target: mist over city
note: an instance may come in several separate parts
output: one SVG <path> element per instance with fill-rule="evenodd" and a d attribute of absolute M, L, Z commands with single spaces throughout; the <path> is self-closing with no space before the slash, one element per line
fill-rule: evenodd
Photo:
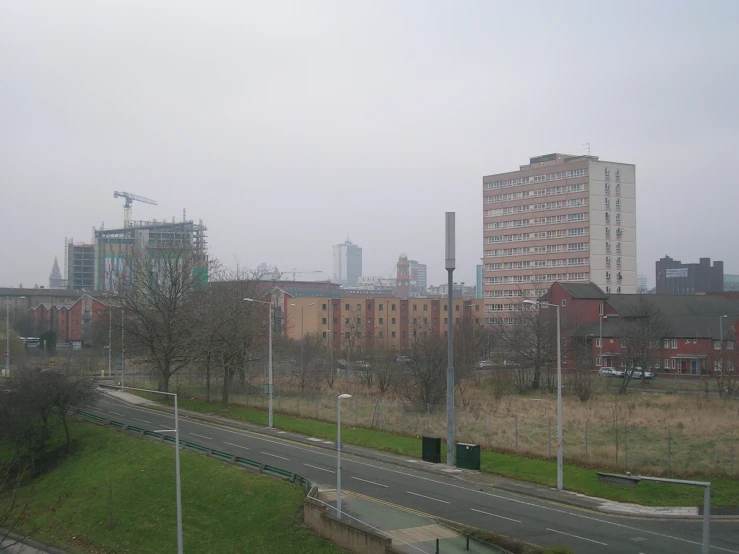
<path fill-rule="evenodd" d="M 44 554 L 201 552 L 408 553 L 515 552 L 525 554 L 739 552 L 739 346 L 739 260 L 732 233 L 739 194 L 731 168 L 739 143 L 739 2 L 732 0 L 337 1 L 333 0 L 98 2 L 87 0 L 7 0 L 0 4 L 0 318 L 0 551 Z"/>

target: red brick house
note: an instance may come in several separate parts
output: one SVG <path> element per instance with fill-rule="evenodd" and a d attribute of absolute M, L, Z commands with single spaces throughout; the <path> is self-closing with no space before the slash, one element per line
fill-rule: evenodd
<path fill-rule="evenodd" d="M 78 300 L 71 304 L 50 304 L 42 303 L 30 309 L 34 321 L 35 335 L 39 336 L 48 331 L 53 331 L 56 335 L 57 341 L 72 341 L 90 345 L 93 339 L 93 330 L 95 325 L 108 322 L 108 314 L 109 306 L 103 302 L 87 294 L 83 294 Z"/>
<path fill-rule="evenodd" d="M 606 294 L 593 283 L 584 284 L 555 282 L 543 299 L 561 307 L 562 333 L 566 345 L 580 340 L 591 351 L 594 370 L 603 367 L 623 367 L 625 321 L 636 316 L 639 303 L 645 301 L 664 316 L 669 323 L 666 335 L 655 342 L 651 357 L 654 366 L 648 369 L 664 373 L 697 375 L 720 368 L 724 359 L 731 372 L 734 364 L 739 315 L 739 298 L 716 295 L 664 295 Z M 573 360 L 564 360 L 565 367 L 571 366 Z"/>

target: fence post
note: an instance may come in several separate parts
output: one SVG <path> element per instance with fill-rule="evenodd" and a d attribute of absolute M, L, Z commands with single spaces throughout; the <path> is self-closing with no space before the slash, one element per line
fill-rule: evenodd
<path fill-rule="evenodd" d="M 588 440 L 588 430 L 589 432 L 588 426 L 589 422 L 590 421 L 586 420 L 585 427 L 585 452 L 586 464 L 589 463 L 589 459 Z"/>
<path fill-rule="evenodd" d="M 733 476 L 735 473 L 735 436 L 734 431 L 732 428 L 731 445 L 731 475 Z"/>
<path fill-rule="evenodd" d="M 484 434 L 483 434 L 485 446 L 486 445 L 488 444 L 487 425 L 487 413 L 484 413 Z"/>
<path fill-rule="evenodd" d="M 628 469 L 628 425 L 624 423 L 624 435 L 625 457 L 625 467 L 627 471 Z"/>
<path fill-rule="evenodd" d="M 514 424 L 515 444 L 515 449 L 518 450 L 518 418 L 516 413 L 514 416 Z"/>
<path fill-rule="evenodd" d="M 551 427 L 552 419 L 551 416 L 548 420 L 548 459 L 551 459 L 551 449 L 552 445 L 551 438 Z"/>
<path fill-rule="evenodd" d="M 315 418 L 317 421 L 318 417 L 318 404 L 319 400 L 318 397 L 319 393 L 317 392 L 316 391 L 315 402 Z"/>
<path fill-rule="evenodd" d="M 297 398 L 297 415 L 300 416 L 300 393 L 298 393 Z"/>
<path fill-rule="evenodd" d="M 668 430 L 668 477 L 671 477 L 671 445 L 672 441 L 671 434 L 671 430 Z"/>
<path fill-rule="evenodd" d="M 358 400 L 356 396 L 355 397 L 355 427 L 358 427 Z"/>

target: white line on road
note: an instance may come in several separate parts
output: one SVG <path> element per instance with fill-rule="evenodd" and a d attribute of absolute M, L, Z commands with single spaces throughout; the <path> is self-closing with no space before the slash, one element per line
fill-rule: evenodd
<path fill-rule="evenodd" d="M 123 414 L 117 413 L 118 412 L 109 411 L 109 413 L 120 417 L 127 417 Z"/>
<path fill-rule="evenodd" d="M 288 458 L 274 454 L 269 453 L 265 452 L 262 451 L 261 453 L 265 455 L 270 456 L 281 459 L 287 461 L 289 461 L 289 458 Z"/>
<path fill-rule="evenodd" d="M 556 530 L 550 528 L 546 528 L 546 530 L 568 536 L 576 538 L 601 545 L 606 546 L 607 546 L 607 543 L 605 543 L 597 541 L 576 535 Z"/>
<path fill-rule="evenodd" d="M 134 417 L 132 417 L 132 419 L 138 421 L 143 422 L 149 424 L 151 424 L 151 421 L 149 421 L 141 419 Z"/>
<path fill-rule="evenodd" d="M 323 468 L 313 465 L 305 463 L 303 463 L 303 465 L 319 470 L 331 473 L 335 473 L 335 471 Z"/>
<path fill-rule="evenodd" d="M 357 480 L 371 484 L 379 486 L 386 488 L 388 488 L 388 485 L 383 484 L 356 477 L 351 476 L 353 477 L 350 478 Z"/>
<path fill-rule="evenodd" d="M 431 478 L 370 463 L 360 461 L 347 454 L 343 457 L 343 461 L 421 480 L 444 486 L 503 500 L 533 507 L 542 510 L 558 513 L 620 528 L 694 545 L 701 546 L 700 542 L 625 524 L 599 517 L 595 517 L 574 511 L 554 507 L 547 505 L 519 499 L 512 496 L 506 496 L 485 491 L 474 488 L 446 482 Z M 217 425 L 200 423 L 189 419 L 188 424 L 202 426 L 252 439 L 275 444 L 296 450 L 308 452 L 320 456 L 335 458 L 335 454 L 314 449 L 306 446 L 302 446 L 285 441 L 264 438 L 255 433 L 247 431 L 236 431 Z M 735 554 L 739 554 L 739 551 L 720 547 L 712 546 L 713 550 Z M 161 412 L 162 417 L 173 417 Z M 108 403 L 119 406 L 119 404 Z"/>
<path fill-rule="evenodd" d="M 190 434 L 194 436 L 208 440 L 214 440 L 210 437 L 209 437 L 201 435 L 194 433 L 191 432 Z"/>
<path fill-rule="evenodd" d="M 441 500 L 436 498 L 430 497 L 416 493 L 409 491 L 405 491 L 409 494 L 416 496 L 443 503 L 448 504 L 450 503 L 447 501 Z"/>
<path fill-rule="evenodd" d="M 224 441 L 224 444 L 231 446 L 248 450 L 249 448 L 244 446 L 231 443 L 227 442 Z"/>
<path fill-rule="evenodd" d="M 515 519 L 499 515 L 484 511 L 472 508 L 471 509 L 472 511 L 487 515 L 498 518 L 515 522 L 520 523 L 522 523 L 522 521 Z"/>

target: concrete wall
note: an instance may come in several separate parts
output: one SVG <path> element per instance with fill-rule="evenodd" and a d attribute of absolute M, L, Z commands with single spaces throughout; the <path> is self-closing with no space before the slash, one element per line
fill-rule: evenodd
<path fill-rule="evenodd" d="M 324 504 L 308 496 L 304 502 L 304 523 L 313 529 L 319 534 L 334 543 L 352 552 L 359 554 L 386 554 L 394 552 L 391 539 L 387 538 L 375 533 L 361 529 L 351 523 L 338 520 L 327 513 L 327 509 Z"/>

